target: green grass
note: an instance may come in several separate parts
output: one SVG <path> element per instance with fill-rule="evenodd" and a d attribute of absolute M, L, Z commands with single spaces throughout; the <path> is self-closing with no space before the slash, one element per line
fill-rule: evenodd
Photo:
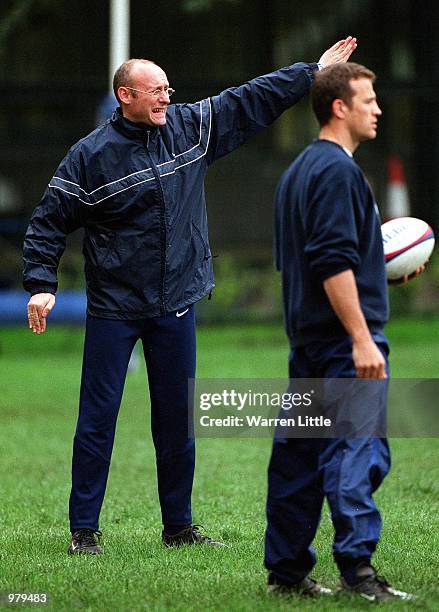
<path fill-rule="evenodd" d="M 67 509 L 72 436 L 75 427 L 80 371 L 82 336 L 75 329 L 51 327 L 45 336 L 35 337 L 25 329 L 4 329 L 0 336 L 0 501 L 0 591 L 49 592 L 53 610 L 308 610 L 366 610 L 370 604 L 343 598 L 318 603 L 270 596 L 265 593 L 265 572 L 262 566 L 267 462 L 270 450 L 269 439 L 202 439 L 198 441 L 198 460 L 193 500 L 194 520 L 205 525 L 207 532 L 223 538 L 231 547 L 224 550 L 195 547 L 165 550 L 160 543 L 160 516 L 156 486 L 154 457 L 149 430 L 149 412 L 144 367 L 129 376 L 120 415 L 108 489 L 101 517 L 106 546 L 105 556 L 94 558 L 66 556 L 68 540 Z M 392 440 L 393 468 L 376 498 L 384 516 L 384 533 L 374 561 L 382 573 L 397 585 L 422 595 L 420 600 L 410 606 L 401 602 L 383 605 L 385 609 L 438 609 L 439 489 L 438 442 L 433 439 Z M 200 328 L 198 338 L 198 373 L 200 377 L 276 378 L 286 376 L 288 348 L 280 325 Z M 439 318 L 426 321 L 398 321 L 387 328 L 391 342 L 393 375 L 400 377 L 439 377 Z M 336 585 L 337 573 L 331 558 L 332 527 L 326 509 L 316 541 L 319 560 L 315 573 L 325 584 Z"/>

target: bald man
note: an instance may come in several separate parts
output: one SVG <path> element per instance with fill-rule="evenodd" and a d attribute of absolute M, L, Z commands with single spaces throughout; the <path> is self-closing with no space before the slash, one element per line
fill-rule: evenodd
<path fill-rule="evenodd" d="M 24 288 L 32 294 L 28 306 L 29 327 L 38 335 L 46 330 L 46 318 L 55 304 L 58 265 L 66 244 L 66 235 L 82 227 L 84 231 L 83 247 L 87 293 L 87 316 L 78 423 L 73 445 L 72 482 L 69 509 L 71 535 L 69 554 L 101 554 L 99 518 L 107 481 L 117 419 L 130 355 L 137 340 L 142 341 L 149 382 L 152 434 L 156 452 L 158 488 L 163 524 L 162 541 L 167 546 L 202 543 L 221 547 L 192 524 L 191 495 L 195 462 L 195 444 L 189 426 L 192 408 L 188 400 L 188 382 L 195 377 L 195 303 L 214 288 L 211 251 L 209 246 L 203 182 L 208 166 L 262 130 L 307 93 L 319 64 L 299 63 L 276 71 L 193 104 L 169 104 L 173 91 L 165 72 L 151 60 L 131 59 L 120 66 L 114 76 L 114 92 L 120 106 L 108 121 L 73 146 L 56 171 L 30 222 L 24 245 Z M 357 42 L 350 36 L 327 50 L 318 61 L 321 66 L 347 61 Z"/>

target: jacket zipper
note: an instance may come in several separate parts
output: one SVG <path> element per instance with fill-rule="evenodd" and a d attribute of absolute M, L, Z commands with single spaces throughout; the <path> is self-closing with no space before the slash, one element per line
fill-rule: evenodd
<path fill-rule="evenodd" d="M 152 170 L 159 186 L 161 198 L 160 199 L 160 293 L 159 297 L 160 303 L 160 311 L 162 316 L 166 315 L 165 292 L 166 260 L 166 249 L 167 235 L 165 209 L 165 202 L 163 188 L 160 180 L 160 176 L 149 150 L 150 132 L 148 129 L 147 134 L 147 140 L 146 147 Z"/>

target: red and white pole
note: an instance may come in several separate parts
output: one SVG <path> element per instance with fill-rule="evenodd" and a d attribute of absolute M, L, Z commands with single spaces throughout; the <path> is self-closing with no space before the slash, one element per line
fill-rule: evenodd
<path fill-rule="evenodd" d="M 409 195 L 403 167 L 402 160 L 396 155 L 390 155 L 388 163 L 388 175 L 387 198 L 386 217 L 388 220 L 396 218 L 410 216 L 410 206 Z"/>

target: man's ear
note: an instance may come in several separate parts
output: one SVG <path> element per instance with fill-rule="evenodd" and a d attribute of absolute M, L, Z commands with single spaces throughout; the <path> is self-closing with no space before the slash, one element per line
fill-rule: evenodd
<path fill-rule="evenodd" d="M 341 99 L 335 99 L 332 104 L 332 115 L 339 119 L 344 119 L 347 107 L 346 103 Z"/>
<path fill-rule="evenodd" d="M 130 102 L 130 96 L 129 91 L 126 87 L 120 86 L 117 91 L 119 99 L 119 100 L 125 104 L 129 104 Z"/>

